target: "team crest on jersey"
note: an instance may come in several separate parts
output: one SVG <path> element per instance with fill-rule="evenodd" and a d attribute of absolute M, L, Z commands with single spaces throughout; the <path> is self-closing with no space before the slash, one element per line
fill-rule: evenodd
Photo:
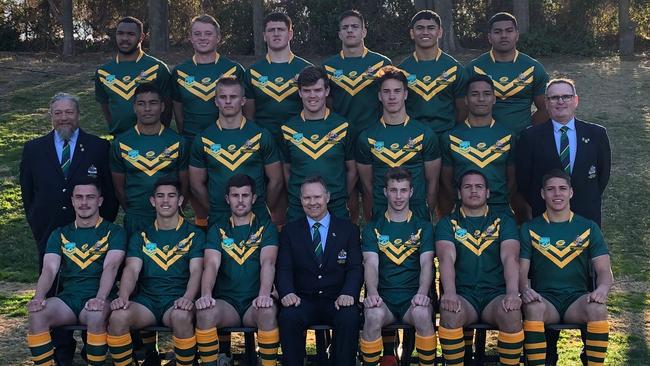
<path fill-rule="evenodd" d="M 150 151 L 146 152 L 145 156 L 150 159 L 154 157 L 155 156 L 155 152 L 153 151 Z"/>
<path fill-rule="evenodd" d="M 76 243 L 74 242 L 67 242 L 69 243 L 65 243 L 64 248 L 67 252 L 72 252 L 74 251 L 76 247 Z"/>
<path fill-rule="evenodd" d="M 186 78 L 185 76 L 185 83 L 190 85 L 194 83 L 195 81 L 195 77 L 193 76 L 189 76 L 189 74 Z"/>
<path fill-rule="evenodd" d="M 255 147 L 253 142 L 249 140 L 246 140 L 244 144 L 242 145 L 241 150 L 243 152 L 249 152 L 256 151 Z"/>
<path fill-rule="evenodd" d="M 539 244 L 540 242 L 540 247 L 541 245 L 544 249 L 545 248 L 551 245 L 550 237 L 540 237 Z"/>
<path fill-rule="evenodd" d="M 259 244 L 257 242 L 260 240 L 261 236 L 254 233 L 252 234 L 251 234 L 245 244 L 247 246 L 255 246 Z"/>
<path fill-rule="evenodd" d="M 343 77 L 343 71 L 339 69 L 336 69 L 333 74 L 334 78 L 339 79 Z"/>
<path fill-rule="evenodd" d="M 333 144 L 337 143 L 337 139 L 339 136 L 339 134 L 334 131 L 330 131 L 327 135 L 327 143 Z"/>
<path fill-rule="evenodd" d="M 210 77 L 206 77 L 202 79 L 201 82 L 202 83 L 205 85 L 209 85 L 211 81 L 211 78 Z"/>
<path fill-rule="evenodd" d="M 228 248 L 234 245 L 234 240 L 232 238 L 226 237 L 222 239 L 222 246 Z"/>
<path fill-rule="evenodd" d="M 416 83 L 417 79 L 417 75 L 415 74 L 410 74 L 407 78 L 408 85 L 412 86 L 413 85 Z"/>
<path fill-rule="evenodd" d="M 131 76 L 127 75 L 126 75 L 121 79 L 125 82 L 129 82 L 131 80 Z"/>
<path fill-rule="evenodd" d="M 560 248 L 564 247 L 566 243 L 565 240 L 559 239 L 561 240 L 556 241 L 555 245 Z"/>
<path fill-rule="evenodd" d="M 389 243 L 390 239 L 391 238 L 387 235 L 380 235 L 378 238 L 378 245 L 383 246 L 387 245 Z"/>
<path fill-rule="evenodd" d="M 497 152 L 503 152 L 503 150 L 504 144 L 502 140 L 496 141 L 492 148 L 492 151 Z"/>
<path fill-rule="evenodd" d="M 217 152 L 222 149 L 220 144 L 212 144 L 211 143 L 210 148 L 211 151 L 216 153 Z"/>
<path fill-rule="evenodd" d="M 153 253 L 155 252 L 157 248 L 157 244 L 153 242 L 149 242 L 145 244 L 145 251 L 148 253 Z"/>
<path fill-rule="evenodd" d="M 258 78 L 258 82 L 263 86 L 268 83 L 268 76 L 261 76 Z"/>
<path fill-rule="evenodd" d="M 293 141 L 295 141 L 297 143 L 302 143 L 303 135 L 302 133 L 294 133 L 292 136 Z"/>
<path fill-rule="evenodd" d="M 526 80 L 526 75 L 523 73 L 521 73 L 514 81 L 513 79 L 513 84 L 518 86 L 527 85 Z"/>
<path fill-rule="evenodd" d="M 135 150 L 130 150 L 128 153 L 128 157 L 133 160 L 137 159 L 139 155 L 139 150 L 137 150 L 133 149 Z"/>
<path fill-rule="evenodd" d="M 228 151 L 232 152 L 236 150 L 236 145 L 232 144 L 228 146 Z"/>
<path fill-rule="evenodd" d="M 580 248 L 584 242 L 584 240 L 579 234 L 573 242 L 577 248 Z"/>
<path fill-rule="evenodd" d="M 488 236 L 493 236 L 496 230 L 496 228 L 492 225 L 485 230 L 485 234 Z"/>
<path fill-rule="evenodd" d="M 460 141 L 459 146 L 460 149 L 464 151 L 468 151 L 471 146 L 470 142 L 468 141 Z"/>
<path fill-rule="evenodd" d="M 508 81 L 508 77 L 506 76 L 502 76 L 504 77 L 499 78 L 499 82 L 504 83 Z"/>
<path fill-rule="evenodd" d="M 284 80 L 284 78 L 282 77 L 278 77 L 274 79 L 274 82 L 277 84 L 281 84 Z"/>
<path fill-rule="evenodd" d="M 105 244 L 101 241 L 97 241 L 90 250 L 94 252 L 97 251 L 101 250 L 99 249 Z"/>
<path fill-rule="evenodd" d="M 173 150 L 169 147 L 168 147 L 160 154 L 159 159 L 161 161 L 172 161 L 173 159 L 172 154 L 173 156 Z"/>
<path fill-rule="evenodd" d="M 411 234 L 406 242 L 404 242 L 404 245 L 408 247 L 416 247 L 420 245 L 420 236 L 417 234 Z"/>
<path fill-rule="evenodd" d="M 455 232 L 454 235 L 456 239 L 461 240 L 466 237 L 468 233 L 466 229 L 462 228 L 458 228 Z"/>
<path fill-rule="evenodd" d="M 415 144 L 415 142 L 413 138 L 409 137 L 406 145 L 404 145 L 403 150 L 406 151 L 412 151 L 416 149 Z"/>
<path fill-rule="evenodd" d="M 115 82 L 116 78 L 116 76 L 112 74 L 110 74 L 106 76 L 106 80 L 109 84 L 113 84 Z"/>
<path fill-rule="evenodd" d="M 380 151 L 382 151 L 384 147 L 384 142 L 382 141 L 376 141 L 374 144 L 374 146 L 375 150 Z"/>

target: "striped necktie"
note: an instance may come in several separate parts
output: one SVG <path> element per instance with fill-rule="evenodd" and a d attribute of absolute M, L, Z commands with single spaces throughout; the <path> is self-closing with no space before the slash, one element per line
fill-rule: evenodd
<path fill-rule="evenodd" d="M 61 168 L 63 172 L 64 176 L 68 177 L 68 173 L 71 161 L 70 147 L 69 140 L 65 138 L 62 150 L 61 159 Z"/>
<path fill-rule="evenodd" d="M 314 247 L 314 251 L 318 259 L 320 260 L 323 254 L 323 249 L 320 232 L 319 229 L 322 225 L 318 222 L 315 222 L 312 226 L 312 242 Z"/>
<path fill-rule="evenodd" d="M 566 173 L 571 174 L 570 155 L 569 139 L 568 138 L 567 132 L 569 128 L 566 126 L 562 126 L 560 129 L 561 134 L 560 139 L 560 159 L 562 166 L 562 168 Z"/>

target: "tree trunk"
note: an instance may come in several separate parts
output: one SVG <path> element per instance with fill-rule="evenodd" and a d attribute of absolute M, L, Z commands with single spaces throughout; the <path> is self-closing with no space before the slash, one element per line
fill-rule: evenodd
<path fill-rule="evenodd" d="M 149 0 L 149 13 L 150 35 L 150 52 L 153 54 L 159 54 L 168 52 L 169 48 L 169 4 L 168 0 Z"/>
<path fill-rule="evenodd" d="M 73 0 L 63 0 L 62 7 L 62 23 L 64 35 L 63 42 L 63 57 L 71 57 L 74 53 L 74 39 L 73 16 Z"/>
<path fill-rule="evenodd" d="M 513 0 L 513 15 L 517 18 L 519 31 L 520 34 L 524 34 L 528 33 L 530 21 L 529 2 L 528 0 Z"/>
<path fill-rule="evenodd" d="M 204 14 L 208 14 L 212 12 L 212 10 L 211 1 L 207 0 L 201 0 L 201 13 Z"/>
<path fill-rule="evenodd" d="M 630 18 L 630 0 L 619 0 L 619 42 L 620 54 L 623 56 L 630 56 L 634 54 L 635 29 L 635 25 Z"/>
<path fill-rule="evenodd" d="M 263 38 L 264 4 L 264 0 L 252 0 L 253 14 L 253 28 L 254 48 L 254 52 L 255 56 L 263 56 L 266 52 L 266 48 Z"/>
<path fill-rule="evenodd" d="M 441 49 L 448 53 L 453 53 L 460 49 L 459 43 L 454 31 L 453 12 L 453 0 L 435 0 L 434 2 L 436 11 L 441 18 L 443 31 L 443 36 L 440 45 Z"/>

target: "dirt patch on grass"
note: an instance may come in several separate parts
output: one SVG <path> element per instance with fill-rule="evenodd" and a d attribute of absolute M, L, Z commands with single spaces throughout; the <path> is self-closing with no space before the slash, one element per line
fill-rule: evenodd
<path fill-rule="evenodd" d="M 4 365 L 28 365 L 32 363 L 29 360 L 30 355 L 26 340 L 26 331 L 27 321 L 23 318 L 10 318 L 0 315 L 0 359 Z"/>

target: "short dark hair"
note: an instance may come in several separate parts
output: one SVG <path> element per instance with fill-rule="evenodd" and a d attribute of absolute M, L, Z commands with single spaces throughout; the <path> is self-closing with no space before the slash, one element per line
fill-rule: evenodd
<path fill-rule="evenodd" d="M 265 32 L 266 27 L 269 22 L 283 22 L 287 27 L 290 31 L 292 28 L 292 21 L 290 17 L 286 14 L 281 12 L 275 12 L 268 14 L 265 18 L 263 23 Z"/>
<path fill-rule="evenodd" d="M 403 83 L 405 89 L 409 88 L 408 87 L 408 82 L 406 77 L 403 71 L 396 67 L 391 65 L 387 65 L 379 69 L 377 73 L 378 77 L 376 80 L 377 85 L 381 88 L 381 85 L 387 80 L 392 79 L 397 80 Z"/>
<path fill-rule="evenodd" d="M 441 19 L 439 15 L 435 12 L 431 10 L 422 10 L 418 12 L 412 17 L 409 28 L 413 29 L 414 27 L 416 22 L 420 20 L 432 20 L 439 26 L 437 27 L 441 27 Z"/>
<path fill-rule="evenodd" d="M 502 21 L 511 21 L 516 29 L 518 29 L 518 25 L 517 20 L 515 16 L 507 12 L 500 12 L 495 14 L 490 18 L 488 24 L 489 25 L 488 29 L 490 33 L 494 24 L 494 23 Z"/>
<path fill-rule="evenodd" d="M 134 101 L 136 100 L 138 95 L 146 93 L 153 93 L 157 95 L 158 95 L 159 99 L 162 100 L 162 93 L 159 87 L 155 84 L 151 82 L 145 82 L 147 83 L 142 83 L 137 86 L 134 93 Z"/>
<path fill-rule="evenodd" d="M 361 12 L 355 9 L 351 9 L 353 10 L 347 10 L 343 12 L 339 15 L 338 21 L 339 25 L 346 18 L 351 17 L 355 17 L 360 20 L 364 28 L 367 25 L 364 17 Z"/>
<path fill-rule="evenodd" d="M 249 186 L 252 194 L 256 194 L 256 186 L 255 182 L 251 176 L 244 174 L 237 174 L 228 179 L 226 189 L 226 195 L 228 195 L 231 187 L 241 188 L 242 187 Z"/>
<path fill-rule="evenodd" d="M 384 176 L 384 187 L 387 187 L 390 180 L 407 180 L 412 187 L 412 176 L 408 169 L 401 167 L 393 167 L 388 170 Z"/>
<path fill-rule="evenodd" d="M 470 78 L 467 83 L 467 89 L 469 92 L 469 86 L 474 83 L 479 82 L 484 82 L 490 85 L 490 86 L 494 91 L 494 83 L 491 77 L 481 74 L 476 74 Z"/>
<path fill-rule="evenodd" d="M 241 87 L 242 95 L 244 95 L 244 86 L 241 80 L 234 75 L 229 75 L 227 76 L 223 76 L 218 79 L 216 83 L 215 90 L 215 98 L 217 94 L 216 91 L 217 90 L 219 86 L 237 86 Z"/>
<path fill-rule="evenodd" d="M 316 175 L 314 176 L 310 176 L 304 179 L 302 183 L 301 184 L 301 189 L 302 191 L 302 187 L 308 184 L 318 183 L 322 185 L 327 193 L 328 192 L 329 192 L 327 185 L 324 180 L 321 176 Z"/>
<path fill-rule="evenodd" d="M 220 25 L 216 19 L 212 16 L 207 14 L 203 14 L 196 16 L 191 20 L 190 27 L 194 25 L 194 23 L 199 22 L 213 25 L 215 28 L 217 34 L 221 34 L 221 30 Z"/>
<path fill-rule="evenodd" d="M 570 187 L 571 185 L 571 178 L 570 174 L 561 169 L 555 168 L 547 172 L 542 178 L 542 188 L 546 186 L 547 182 L 551 179 L 555 178 L 559 178 L 563 179 L 567 182 Z"/>
<path fill-rule="evenodd" d="M 144 27 L 143 22 L 136 18 L 132 16 L 126 16 L 118 20 L 117 25 L 121 24 L 122 23 L 127 23 L 136 24 L 136 25 L 141 35 L 144 31 Z"/>
<path fill-rule="evenodd" d="M 83 185 L 93 185 L 97 189 L 99 196 L 102 196 L 102 191 L 101 186 L 97 178 L 90 176 L 84 176 L 73 181 L 72 186 L 73 188 L 71 192 L 71 195 L 73 195 L 74 190 L 76 186 Z"/>
<path fill-rule="evenodd" d="M 486 189 L 489 189 L 489 185 L 487 177 L 481 172 L 477 170 L 472 169 L 463 173 L 459 178 L 457 183 L 458 187 L 456 187 L 460 190 L 464 181 L 465 177 L 472 175 L 477 175 L 482 177 L 484 181 Z"/>
<path fill-rule="evenodd" d="M 299 88 L 311 86 L 316 84 L 321 78 L 324 82 L 324 86 L 327 90 L 330 86 L 329 83 L 329 79 L 326 72 L 323 68 L 314 66 L 306 66 L 299 74 L 297 80 L 297 84 Z"/>
<path fill-rule="evenodd" d="M 161 177 L 155 181 L 151 194 L 152 198 L 156 192 L 159 186 L 174 186 L 180 196 L 182 194 L 181 189 L 181 185 L 180 181 L 177 176 L 173 174 L 170 174 L 165 176 Z"/>

